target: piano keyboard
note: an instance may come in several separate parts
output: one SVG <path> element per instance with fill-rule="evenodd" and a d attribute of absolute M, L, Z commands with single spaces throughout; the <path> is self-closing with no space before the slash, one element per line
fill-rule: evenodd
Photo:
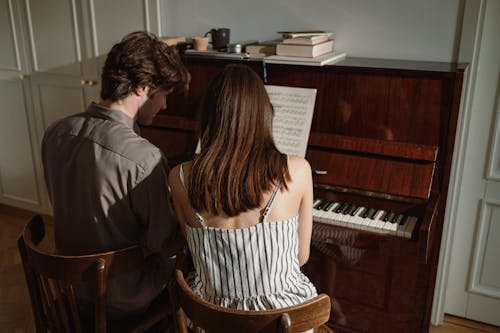
<path fill-rule="evenodd" d="M 315 221 L 340 226 L 370 231 L 382 234 L 387 234 L 410 239 L 412 238 L 412 234 L 418 220 L 416 216 L 409 216 L 401 214 L 388 210 L 380 210 L 375 208 L 365 207 L 350 203 L 321 199 L 315 199 L 313 205 L 313 217 Z"/>

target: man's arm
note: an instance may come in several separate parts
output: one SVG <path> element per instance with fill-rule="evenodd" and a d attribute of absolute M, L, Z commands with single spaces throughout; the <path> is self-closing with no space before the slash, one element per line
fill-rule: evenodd
<path fill-rule="evenodd" d="M 174 211 L 171 205 L 170 194 L 167 183 L 167 173 L 168 167 L 164 157 L 158 154 L 150 168 L 150 172 L 146 171 L 132 191 L 131 197 L 133 209 L 142 225 L 140 229 L 139 242 L 143 248 L 146 256 L 153 253 L 161 253 L 167 255 L 174 252 L 181 245 L 178 235 L 181 234 L 179 230 L 179 225 Z"/>

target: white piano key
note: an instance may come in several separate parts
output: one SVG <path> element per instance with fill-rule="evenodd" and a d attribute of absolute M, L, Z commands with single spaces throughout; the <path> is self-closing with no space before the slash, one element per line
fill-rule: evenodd
<path fill-rule="evenodd" d="M 323 211 L 321 219 L 322 222 L 331 224 L 338 225 L 332 218 L 332 212 L 338 204 L 339 203 L 335 201 L 331 201 L 325 208 Z"/>
<path fill-rule="evenodd" d="M 329 220 L 329 223 L 342 226 L 345 226 L 345 223 L 340 219 L 339 214 L 336 213 L 336 209 L 343 203 L 340 202 L 335 202 L 334 206 L 329 210 L 326 218 Z"/>
<path fill-rule="evenodd" d="M 415 227 L 418 220 L 418 218 L 414 216 L 410 216 L 409 218 L 408 216 L 407 227 L 405 228 L 404 235 L 405 233 L 405 238 L 411 239 L 413 231 Z"/>
<path fill-rule="evenodd" d="M 381 233 L 385 233 L 385 231 L 384 226 L 386 222 L 382 220 L 384 216 L 387 212 L 383 210 L 381 210 L 377 215 L 368 225 L 369 228 L 374 230 L 377 232 Z"/>

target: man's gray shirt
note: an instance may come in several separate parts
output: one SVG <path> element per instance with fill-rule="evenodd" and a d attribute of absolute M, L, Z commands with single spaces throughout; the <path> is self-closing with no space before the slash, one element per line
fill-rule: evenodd
<path fill-rule="evenodd" d="M 177 224 L 170 203 L 168 186 L 166 180 L 168 169 L 165 158 L 159 149 L 140 136 L 134 120 L 121 111 L 109 109 L 92 103 L 86 112 L 68 117 L 54 124 L 46 131 L 42 145 L 42 156 L 47 189 L 54 208 L 54 228 L 56 248 L 59 253 L 67 255 L 89 254 L 114 250 L 136 244 L 141 245 L 148 263 L 144 271 L 121 277 L 108 287 L 108 301 L 111 316 L 143 310 L 164 286 L 169 271 L 158 255 L 165 241 L 177 232 Z"/>

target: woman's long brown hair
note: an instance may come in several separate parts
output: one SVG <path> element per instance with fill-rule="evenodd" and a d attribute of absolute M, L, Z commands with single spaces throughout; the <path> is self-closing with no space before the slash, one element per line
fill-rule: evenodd
<path fill-rule="evenodd" d="M 217 215 L 233 216 L 260 206 L 265 192 L 271 190 L 277 182 L 282 182 L 282 188 L 287 189 L 286 181 L 290 179 L 286 155 L 280 153 L 276 147 L 272 135 L 272 121 L 274 112 L 263 83 L 254 71 L 244 65 L 228 65 L 209 87 L 203 101 L 201 109 L 201 152 L 194 159 L 190 176 L 188 190 L 192 205 L 196 210 Z"/>

